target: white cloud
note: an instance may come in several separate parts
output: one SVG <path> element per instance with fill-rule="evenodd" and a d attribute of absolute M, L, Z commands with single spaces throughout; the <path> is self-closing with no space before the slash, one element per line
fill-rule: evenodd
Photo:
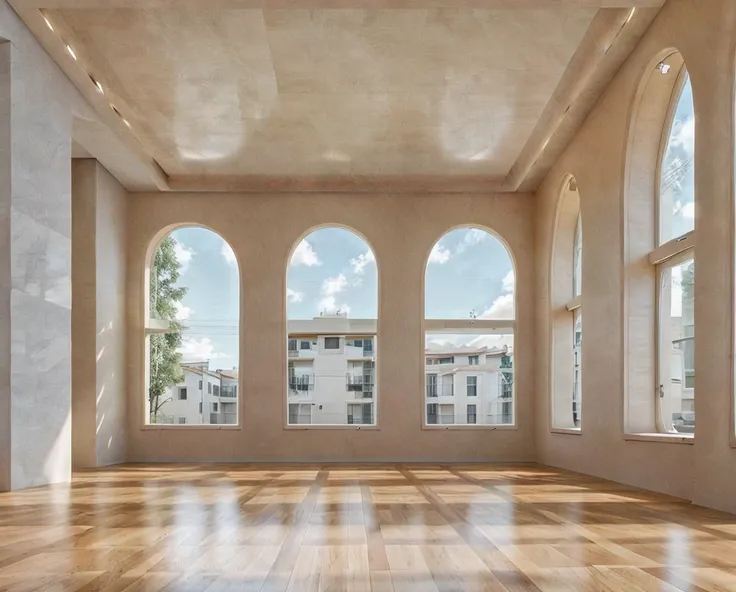
<path fill-rule="evenodd" d="M 365 271 L 365 267 L 370 264 L 375 262 L 375 257 L 372 251 L 369 249 L 366 253 L 362 253 L 357 257 L 350 260 L 353 271 L 356 275 L 363 275 Z"/>
<path fill-rule="evenodd" d="M 228 264 L 234 267 L 238 264 L 233 250 L 227 242 L 223 242 L 221 249 L 221 253 L 224 258 Z"/>
<path fill-rule="evenodd" d="M 502 288 L 503 292 L 508 293 L 513 293 L 515 290 L 515 274 L 512 268 L 502 280 Z"/>
<path fill-rule="evenodd" d="M 302 240 L 292 254 L 291 264 L 296 265 L 304 265 L 308 267 L 317 266 L 322 264 L 313 248 L 306 240 Z"/>
<path fill-rule="evenodd" d="M 514 270 L 510 270 L 502 280 L 502 294 L 496 298 L 489 308 L 480 315 L 480 318 L 498 319 L 505 320 L 514 320 L 515 278 Z"/>
<path fill-rule="evenodd" d="M 488 232 L 475 228 L 471 228 L 466 231 L 461 242 L 457 245 L 456 253 L 462 253 L 469 248 L 482 242 L 487 239 L 489 235 Z"/>
<path fill-rule="evenodd" d="M 447 262 L 450 258 L 451 254 L 450 250 L 437 243 L 433 248 L 430 254 L 428 262 L 430 263 L 443 264 Z"/>
<path fill-rule="evenodd" d="M 175 256 L 180 266 L 179 272 L 182 274 L 186 272 L 192 257 L 195 253 L 193 250 L 187 247 L 175 239 L 174 242 L 174 250 Z"/>
<path fill-rule="evenodd" d="M 694 153 L 695 135 L 695 122 L 694 117 L 691 116 L 676 128 L 671 139 L 671 145 L 683 148 L 690 156 Z"/>
<path fill-rule="evenodd" d="M 338 310 L 342 313 L 350 313 L 350 306 L 344 303 L 338 305 L 336 295 L 344 291 L 348 285 L 347 277 L 342 273 L 337 276 L 328 278 L 323 283 L 321 289 L 322 298 L 318 302 L 318 309 L 322 312 L 326 312 L 331 314 L 337 312 Z"/>
<path fill-rule="evenodd" d="M 328 296 L 342 292 L 346 288 L 348 283 L 345 275 L 341 273 L 337 276 L 328 278 L 323 282 L 321 290 L 323 295 Z"/>
<path fill-rule="evenodd" d="M 295 303 L 302 302 L 304 297 L 304 293 L 296 291 L 290 288 L 287 288 L 287 298 L 289 302 Z"/>
<path fill-rule="evenodd" d="M 174 303 L 176 310 L 176 320 L 185 320 L 189 319 L 193 310 L 192 308 L 186 306 L 180 302 L 176 302 Z"/>
<path fill-rule="evenodd" d="M 225 353 L 215 351 L 215 347 L 210 338 L 206 337 L 199 338 L 199 339 L 187 336 L 183 336 L 182 344 L 177 351 L 182 354 L 183 361 L 191 361 L 212 360 L 227 357 Z"/>

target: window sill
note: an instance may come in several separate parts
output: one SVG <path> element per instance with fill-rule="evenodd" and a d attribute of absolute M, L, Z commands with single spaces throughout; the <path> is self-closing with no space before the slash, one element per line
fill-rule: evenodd
<path fill-rule="evenodd" d="M 631 441 L 656 442 L 663 443 L 669 443 L 689 445 L 694 445 L 694 436 L 690 436 L 679 434 L 649 433 L 643 433 L 641 434 L 624 434 L 624 440 Z"/>
<path fill-rule="evenodd" d="M 581 436 L 582 432 L 581 428 L 551 428 L 551 433 L 555 434 L 568 435 Z"/>
<path fill-rule="evenodd" d="M 141 427 L 141 430 L 205 430 L 220 431 L 241 430 L 243 426 L 237 425 L 224 425 L 202 424 L 146 424 Z"/>
<path fill-rule="evenodd" d="M 380 427 L 377 425 L 329 425 L 307 424 L 303 424 L 301 425 L 284 425 L 282 429 L 289 431 L 303 431 L 326 430 L 336 430 L 359 431 L 380 431 Z"/>
<path fill-rule="evenodd" d="M 432 424 L 430 425 L 424 424 L 421 429 L 432 431 L 469 431 L 473 430 L 492 431 L 496 430 L 501 431 L 517 431 L 519 428 L 515 425 L 493 425 L 471 424 Z"/>

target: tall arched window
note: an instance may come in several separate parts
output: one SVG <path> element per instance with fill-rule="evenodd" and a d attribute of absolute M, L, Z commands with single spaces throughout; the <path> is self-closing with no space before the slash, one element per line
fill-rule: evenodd
<path fill-rule="evenodd" d="M 182 227 L 167 233 L 151 250 L 148 268 L 148 293 L 146 330 L 148 343 L 148 359 L 146 421 L 151 424 L 194 425 L 234 425 L 238 423 L 239 307 L 239 269 L 233 250 L 217 233 L 201 227 Z"/>
<path fill-rule="evenodd" d="M 425 279 L 425 421 L 428 426 L 458 426 L 479 425 L 498 426 L 515 425 L 514 365 L 515 287 L 515 271 L 509 252 L 498 238 L 483 228 L 462 227 L 448 232 L 432 248 L 427 263 Z"/>
<path fill-rule="evenodd" d="M 582 423 L 582 350 L 582 223 L 579 192 L 577 182 L 574 177 L 567 177 L 564 181 L 557 209 L 557 216 L 551 254 L 551 266 L 550 286 L 552 354 L 551 375 L 551 427 L 556 430 L 579 430 Z"/>
<path fill-rule="evenodd" d="M 694 185 L 695 125 L 692 87 L 682 55 L 677 50 L 668 50 L 655 57 L 637 92 L 629 131 L 624 209 L 624 310 L 625 392 L 624 421 L 627 434 L 651 434 L 655 432 L 688 437 L 694 433 L 694 256 L 696 203 Z"/>
<path fill-rule="evenodd" d="M 694 400 L 695 367 L 694 296 L 695 262 L 694 253 L 695 207 L 694 177 L 695 125 L 693 95 L 687 70 L 683 65 L 679 72 L 668 74 L 678 76 L 662 147 L 659 182 L 657 248 L 650 255 L 650 262 L 655 266 L 657 275 L 658 345 L 657 373 L 658 377 L 657 424 L 659 430 L 665 432 L 693 434 L 695 425 Z M 659 66 L 660 73 L 665 74 L 667 63 Z"/>
<path fill-rule="evenodd" d="M 286 422 L 293 426 L 377 425 L 377 390 L 376 371 L 377 349 L 377 269 L 374 253 L 365 240 L 350 230 L 336 227 L 326 227 L 313 231 L 298 242 L 292 252 L 287 273 L 286 305 L 287 309 L 287 403 Z"/>

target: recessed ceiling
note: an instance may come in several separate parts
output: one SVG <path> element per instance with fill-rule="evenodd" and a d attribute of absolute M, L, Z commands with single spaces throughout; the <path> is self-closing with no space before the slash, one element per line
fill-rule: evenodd
<path fill-rule="evenodd" d="M 63 46 L 70 45 L 77 59 L 61 56 L 63 68 L 84 68 L 101 88 L 105 102 L 112 104 L 130 134 L 172 180 L 210 180 L 264 178 L 277 182 L 286 179 L 505 179 L 539 133 L 539 123 L 584 43 L 591 44 L 591 24 L 604 13 L 616 14 L 619 23 L 626 9 L 600 9 L 577 1 L 566 8 L 528 9 L 313 9 L 99 8 L 57 8 L 42 11 Z"/>

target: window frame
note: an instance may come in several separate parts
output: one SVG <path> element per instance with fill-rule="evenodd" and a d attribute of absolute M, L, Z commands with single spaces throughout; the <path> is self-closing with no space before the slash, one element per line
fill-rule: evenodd
<path fill-rule="evenodd" d="M 669 141 L 672 134 L 676 114 L 687 81 L 690 77 L 684 60 L 676 75 L 659 141 L 659 151 L 657 158 L 656 176 L 654 182 L 654 249 L 649 253 L 648 261 L 653 273 L 655 286 L 654 315 L 655 345 L 653 394 L 654 398 L 655 436 L 685 441 L 694 441 L 695 433 L 682 433 L 670 428 L 671 420 L 667 421 L 663 415 L 663 374 L 667 373 L 671 374 L 671 365 L 667 364 L 666 371 L 663 362 L 662 321 L 663 317 L 662 278 L 664 272 L 690 260 L 696 265 L 695 247 L 696 241 L 696 222 L 694 218 L 693 229 L 680 235 L 675 236 L 665 242 L 661 242 L 662 234 L 662 184 L 663 166 Z M 697 194 L 694 186 L 693 201 L 697 213 Z M 666 313 L 669 319 L 671 313 Z"/>
<path fill-rule="evenodd" d="M 240 387 L 243 376 L 240 372 L 236 382 L 236 396 L 233 402 L 237 403 L 236 424 L 180 424 L 149 423 L 148 395 L 150 358 L 150 335 L 168 333 L 169 323 L 151 316 L 150 301 L 151 270 L 156 253 L 162 241 L 175 231 L 188 228 L 202 229 L 211 232 L 223 241 L 233 252 L 235 259 L 235 269 L 237 273 L 238 301 L 237 326 L 241 335 L 243 324 L 243 278 L 242 267 L 238 253 L 224 233 L 213 227 L 198 223 L 172 223 L 151 233 L 139 260 L 144 262 L 139 270 L 143 275 L 143 280 L 138 307 L 140 316 L 143 320 L 139 342 L 141 346 L 138 357 L 141 362 L 141 372 L 139 372 L 140 396 L 137 404 L 140 431 L 159 430 L 236 430 L 241 431 L 244 423 L 241 414 L 243 407 L 239 398 L 241 391 Z M 241 366 L 243 350 L 239 341 L 238 352 L 238 366 Z"/>
<path fill-rule="evenodd" d="M 509 334 L 515 336 L 517 332 L 518 288 L 518 268 L 514 253 L 506 239 L 496 231 L 488 227 L 472 223 L 453 226 L 441 234 L 427 249 L 422 276 L 422 329 L 420 333 L 422 362 L 420 372 L 424 387 L 419 390 L 422 409 L 420 422 L 422 430 L 509 430 L 514 431 L 519 429 L 518 389 L 514 380 L 511 402 L 505 401 L 513 406 L 511 411 L 513 422 L 509 424 L 478 424 L 456 423 L 457 407 L 460 403 L 456 401 L 452 403 L 454 410 L 453 423 L 441 424 L 441 408 L 443 404 L 428 401 L 426 376 L 431 373 L 426 373 L 426 368 L 429 364 L 426 358 L 426 335 L 431 334 L 470 334 L 475 333 L 480 335 L 495 334 L 504 335 Z M 514 277 L 514 319 L 484 319 L 478 318 L 458 319 L 444 318 L 440 319 L 426 318 L 426 282 L 430 256 L 432 249 L 441 242 L 446 235 L 455 230 L 472 230 L 474 229 L 486 232 L 504 248 L 510 262 Z M 436 405 L 437 413 L 437 423 L 429 423 L 429 405 Z M 512 355 L 515 373 L 517 361 L 516 349 Z M 437 388 L 441 391 L 441 379 L 437 379 Z M 439 358 L 434 365 L 439 365 Z"/>

